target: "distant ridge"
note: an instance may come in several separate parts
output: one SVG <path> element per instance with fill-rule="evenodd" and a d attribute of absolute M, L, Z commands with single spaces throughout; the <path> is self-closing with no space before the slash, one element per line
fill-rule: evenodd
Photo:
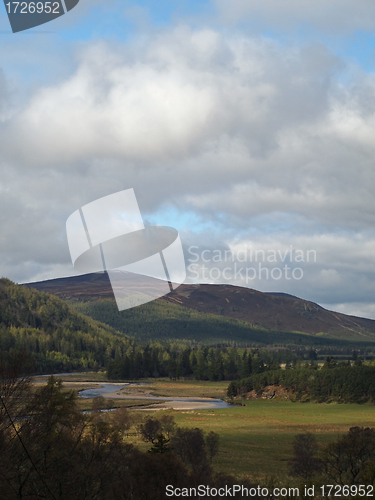
<path fill-rule="evenodd" d="M 375 320 L 356 317 L 330 311 L 316 304 L 282 292 L 263 293 L 252 289 L 230 285 L 192 284 L 183 284 L 175 291 L 155 301 L 157 303 L 164 302 L 200 312 L 243 321 L 255 327 L 275 331 L 288 331 L 316 335 L 320 334 L 326 336 L 357 341 L 375 341 Z M 53 294 L 64 300 L 76 302 L 93 302 L 108 299 L 114 299 L 107 273 L 102 272 L 25 284 L 25 286 Z M 128 272 L 130 285 L 139 283 L 132 279 L 132 274 Z"/>
<path fill-rule="evenodd" d="M 293 295 L 282 292 L 263 292 L 270 295 L 271 295 L 283 297 L 290 297 L 296 299 L 303 300 L 298 297 Z"/>

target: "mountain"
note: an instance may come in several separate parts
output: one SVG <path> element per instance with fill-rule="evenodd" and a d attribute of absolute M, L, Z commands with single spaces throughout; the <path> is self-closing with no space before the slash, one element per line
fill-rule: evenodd
<path fill-rule="evenodd" d="M 178 289 L 151 303 L 126 311 L 119 312 L 116 308 L 111 287 L 107 273 L 103 272 L 26 284 L 30 287 L 53 294 L 74 304 L 77 309 L 94 318 L 109 324 L 117 329 L 130 335 L 136 334 L 133 327 L 138 318 L 154 315 L 153 322 L 168 322 L 173 316 L 175 329 L 179 319 L 185 322 L 189 319 L 197 322 L 209 316 L 218 329 L 219 323 L 224 321 L 226 328 L 246 327 L 256 331 L 280 333 L 291 332 L 312 336 L 363 342 L 375 342 L 375 321 L 334 312 L 325 309 L 317 304 L 283 293 L 265 293 L 247 288 L 229 285 L 217 285 L 203 284 L 181 285 Z M 128 273 L 129 285 L 138 286 L 138 282 Z M 217 337 L 212 331 L 210 337 Z M 229 337 L 235 338 L 236 334 Z"/>

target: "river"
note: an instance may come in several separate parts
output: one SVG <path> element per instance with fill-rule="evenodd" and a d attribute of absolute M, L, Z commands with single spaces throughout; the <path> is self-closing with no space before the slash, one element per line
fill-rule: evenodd
<path fill-rule="evenodd" d="M 124 395 L 119 393 L 120 390 L 130 385 L 130 384 L 115 384 L 101 382 L 99 388 L 89 389 L 83 390 L 79 392 L 79 395 L 84 398 L 93 398 L 98 396 L 102 396 L 106 398 L 117 399 L 129 399 L 151 401 L 160 401 L 160 403 L 150 406 L 148 406 L 148 409 L 153 409 L 172 408 L 178 410 L 218 409 L 234 408 L 232 406 L 220 399 L 206 398 L 197 398 L 189 397 L 185 398 L 177 397 L 169 397 L 155 396 L 151 394 L 141 395 Z M 148 384 L 131 384 L 133 387 L 135 385 L 143 386 Z"/>

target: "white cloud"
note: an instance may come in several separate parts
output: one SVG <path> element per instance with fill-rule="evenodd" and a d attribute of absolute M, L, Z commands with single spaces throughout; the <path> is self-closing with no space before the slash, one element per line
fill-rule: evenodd
<path fill-rule="evenodd" d="M 339 312 L 353 316 L 366 318 L 375 319 L 375 303 L 358 302 L 360 303 L 353 302 L 348 303 L 330 304 L 325 305 L 323 303 L 322 306 L 330 310 L 334 311 Z"/>
<path fill-rule="evenodd" d="M 292 29 L 310 26 L 329 32 L 330 35 L 354 32 L 358 30 L 372 30 L 375 26 L 375 5 L 370 0 L 357 0 L 355 4 L 349 0 L 283 0 L 265 0 L 261 2 L 253 0 L 233 0 L 229 2 L 225 0 L 212 0 L 218 11 L 220 19 L 227 23 L 250 21 L 255 26 L 263 23 L 277 29 Z"/>
<path fill-rule="evenodd" d="M 255 287 L 279 290 L 326 303 L 359 303 L 375 291 L 371 280 L 375 275 L 373 216 L 375 210 L 374 185 L 375 82 L 371 75 L 356 73 L 351 80 L 340 78 L 343 71 L 352 71 L 321 45 L 283 47 L 268 39 L 227 35 L 208 29 L 195 31 L 180 27 L 160 32 L 147 41 L 133 45 L 89 44 L 78 54 L 77 67 L 54 83 L 36 88 L 26 102 L 5 116 L 1 125 L 0 146 L 2 153 L 0 168 L 1 215 L 0 252 L 3 264 L 2 273 L 19 280 L 32 280 L 37 276 L 56 275 L 69 267 L 69 255 L 65 235 L 65 219 L 77 208 L 99 197 L 130 187 L 134 188 L 143 212 L 151 213 L 167 204 L 182 212 L 194 212 L 211 226 L 207 231 L 191 228 L 184 233 L 189 244 L 226 246 L 251 242 L 261 248 L 310 247 L 317 250 L 318 262 L 304 267 L 304 279 L 299 281 L 257 282 Z"/>

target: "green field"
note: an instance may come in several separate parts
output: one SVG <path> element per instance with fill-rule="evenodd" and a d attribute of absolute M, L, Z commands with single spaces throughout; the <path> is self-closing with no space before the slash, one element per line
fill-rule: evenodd
<path fill-rule="evenodd" d="M 295 434 L 309 432 L 316 434 L 317 440 L 321 444 L 334 440 L 341 434 L 346 432 L 351 426 L 375 426 L 375 407 L 350 404 L 346 405 L 331 404 L 327 405 L 296 403 L 281 401 L 256 400 L 251 402 L 246 402 L 246 406 L 233 408 L 225 410 L 203 410 L 191 412 L 174 412 L 176 421 L 180 427 L 199 427 L 206 431 L 212 430 L 218 433 L 221 439 L 221 449 L 214 462 L 215 468 L 219 471 L 231 473 L 239 476 L 246 475 L 264 479 L 265 474 L 281 477 L 287 474 L 288 468 L 287 460 L 291 457 L 292 444 Z"/>
<path fill-rule="evenodd" d="M 216 470 L 241 476 L 249 476 L 259 479 L 264 479 L 266 475 L 284 478 L 288 471 L 288 461 L 292 453 L 292 442 L 296 434 L 307 432 L 315 434 L 320 445 L 337 439 L 339 435 L 346 433 L 351 426 L 364 426 L 375 427 L 375 409 L 374 405 L 295 403 L 290 401 L 266 400 L 245 401 L 245 405 L 222 410 L 171 411 L 178 425 L 182 427 L 198 427 L 208 432 L 212 430 L 220 435 L 221 442 L 220 451 L 213 464 Z M 226 383 L 220 382 L 215 383 L 188 381 L 178 382 L 157 381 L 153 394 L 169 396 L 222 397 Z M 155 412 L 142 412 L 143 419 L 147 415 L 155 416 Z M 138 445 L 145 449 L 150 446 L 137 441 Z"/>
<path fill-rule="evenodd" d="M 315 434 L 320 445 L 335 440 L 353 426 L 375 427 L 375 406 L 368 404 L 329 404 L 301 403 L 275 399 L 271 400 L 258 399 L 245 402 L 245 406 L 236 406 L 223 410 L 203 410 L 185 411 L 164 410 L 174 416 L 179 427 L 198 427 L 208 432 L 212 430 L 219 434 L 221 442 L 220 450 L 212 464 L 217 471 L 234 474 L 239 477 L 248 476 L 260 481 L 272 476 L 280 480 L 287 478 L 288 468 L 288 461 L 292 453 L 292 442 L 296 434 L 307 432 Z M 210 397 L 221 398 L 225 397 L 228 382 L 206 382 L 190 380 L 171 381 L 167 379 L 142 380 L 151 384 L 147 386 L 147 392 L 160 396 L 201 397 Z M 135 410 L 131 412 L 137 424 L 149 416 L 157 417 L 160 412 Z M 127 440 L 146 450 L 150 448 L 150 443 L 143 443 L 133 427 Z M 137 405 L 142 402 L 138 400 L 115 400 L 115 406 Z M 67 382 L 66 387 L 73 381 L 70 377 L 62 377 Z M 78 378 L 90 379 L 90 374 Z M 85 400 L 85 406 L 89 405 L 91 400 Z"/>

